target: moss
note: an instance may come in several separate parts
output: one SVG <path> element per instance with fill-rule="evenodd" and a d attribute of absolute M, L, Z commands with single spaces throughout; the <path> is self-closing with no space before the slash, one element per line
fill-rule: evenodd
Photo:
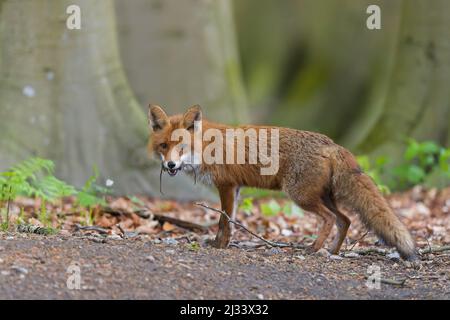
<path fill-rule="evenodd" d="M 225 70 L 229 88 L 231 94 L 235 99 L 236 102 L 234 106 L 233 118 L 232 120 L 233 124 L 237 124 L 245 122 L 248 120 L 248 116 L 246 108 L 246 101 L 245 94 L 242 81 L 241 72 L 239 61 L 235 59 L 231 59 L 226 63 Z"/>

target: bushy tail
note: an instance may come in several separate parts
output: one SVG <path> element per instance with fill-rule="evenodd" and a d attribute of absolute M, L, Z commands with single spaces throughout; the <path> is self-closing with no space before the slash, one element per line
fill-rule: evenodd
<path fill-rule="evenodd" d="M 406 227 L 395 214 L 370 177 L 363 173 L 359 168 L 352 154 L 344 149 L 340 149 L 335 155 L 333 173 L 333 195 L 336 201 L 353 210 L 359 215 L 364 224 L 375 232 L 377 236 L 384 240 L 387 245 L 395 246 L 402 258 L 409 260 L 417 260 L 417 255 L 414 241 Z"/>

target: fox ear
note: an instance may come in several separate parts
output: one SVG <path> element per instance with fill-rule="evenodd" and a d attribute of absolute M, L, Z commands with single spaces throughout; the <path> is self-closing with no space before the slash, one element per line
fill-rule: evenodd
<path fill-rule="evenodd" d="M 167 115 L 160 106 L 151 104 L 149 106 L 148 114 L 148 118 L 149 124 L 153 131 L 157 131 L 160 130 L 168 124 L 168 117 Z"/>
<path fill-rule="evenodd" d="M 202 119 L 202 111 L 200 106 L 198 105 L 194 105 L 187 110 L 183 117 L 183 126 L 188 130 L 194 129 L 194 125 L 195 121 L 201 121 Z"/>

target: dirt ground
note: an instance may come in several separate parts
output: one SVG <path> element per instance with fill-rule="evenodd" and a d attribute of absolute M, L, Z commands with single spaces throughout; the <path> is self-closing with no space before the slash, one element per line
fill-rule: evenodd
<path fill-rule="evenodd" d="M 399 260 L 375 253 L 345 257 L 330 256 L 319 254 L 307 255 L 303 250 L 268 248 L 249 249 L 233 248 L 220 250 L 207 246 L 196 246 L 189 244 L 187 240 L 157 241 L 138 236 L 132 239 L 107 238 L 66 235 L 43 236 L 39 235 L 15 233 L 0 233 L 0 299 L 302 299 L 450 299 L 450 252 L 422 256 L 421 270 L 409 269 Z M 379 267 L 381 282 L 379 288 L 368 288 L 366 277 L 371 275 L 369 266 Z M 79 269 L 80 289 L 73 280 Z M 405 283 L 392 285 L 392 280 Z"/>

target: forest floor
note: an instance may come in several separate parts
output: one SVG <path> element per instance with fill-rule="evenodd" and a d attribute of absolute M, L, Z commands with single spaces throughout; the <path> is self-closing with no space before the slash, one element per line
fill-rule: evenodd
<path fill-rule="evenodd" d="M 244 231 L 236 231 L 231 247 L 222 251 L 204 244 L 216 233 L 219 214 L 191 203 L 179 203 L 168 200 L 115 198 L 108 199 L 108 208 L 94 210 L 91 218 L 76 208 L 70 198 L 48 207 L 49 223 L 61 230 L 56 235 L 44 235 L 14 230 L 0 233 L 0 299 L 88 299 L 92 298 L 155 299 L 403 299 L 450 299 L 450 250 L 446 249 L 450 243 L 450 190 L 426 190 L 419 187 L 407 192 L 388 196 L 390 204 L 412 232 L 422 253 L 420 268 L 414 268 L 400 260 L 395 252 L 376 243 L 376 238 L 365 230 L 355 217 L 351 216 L 353 223 L 340 256 L 330 255 L 324 250 L 314 254 L 306 254 L 304 249 L 291 247 L 281 248 L 268 246 Z M 312 243 L 319 223 L 314 215 L 290 210 L 269 216 L 263 206 L 274 201 L 283 209 L 288 202 L 283 198 L 255 200 L 250 210 L 240 209 L 237 219 L 254 232 L 273 241 L 306 245 Z M 11 217 L 26 216 L 29 224 L 37 225 L 42 222 L 37 220 L 40 203 L 25 198 L 17 200 L 11 207 Z"/>

